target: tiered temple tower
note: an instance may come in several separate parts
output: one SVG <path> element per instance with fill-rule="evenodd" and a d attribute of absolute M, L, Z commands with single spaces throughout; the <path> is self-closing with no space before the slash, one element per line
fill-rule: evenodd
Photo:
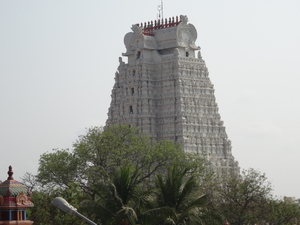
<path fill-rule="evenodd" d="M 178 17 L 141 24 L 132 25 L 132 32 L 125 34 L 124 41 L 127 51 L 122 55 L 127 57 L 128 63 L 123 62 L 121 56 L 119 60 L 120 64 L 115 75 L 115 83 L 111 95 L 112 99 L 108 114 L 107 125 L 114 124 L 128 124 L 139 127 L 145 133 L 157 140 L 168 139 L 181 144 L 185 152 L 192 152 L 206 155 L 214 169 L 218 171 L 229 170 L 238 171 L 239 167 L 231 152 L 231 143 L 227 136 L 223 123 L 220 116 L 215 98 L 213 85 L 208 76 L 208 70 L 200 52 L 200 47 L 196 46 L 197 32 L 193 25 L 189 24 L 186 16 L 180 16 L 180 20 Z"/>

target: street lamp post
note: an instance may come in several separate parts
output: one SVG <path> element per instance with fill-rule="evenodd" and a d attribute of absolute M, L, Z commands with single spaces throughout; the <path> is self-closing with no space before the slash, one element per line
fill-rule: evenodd
<path fill-rule="evenodd" d="M 81 214 L 77 212 L 77 209 L 71 205 L 64 199 L 60 197 L 56 197 L 51 201 L 51 205 L 52 204 L 55 206 L 68 214 L 72 215 L 76 215 L 83 219 L 84 220 L 88 223 L 93 225 L 97 225 L 97 224 L 93 222 Z"/>

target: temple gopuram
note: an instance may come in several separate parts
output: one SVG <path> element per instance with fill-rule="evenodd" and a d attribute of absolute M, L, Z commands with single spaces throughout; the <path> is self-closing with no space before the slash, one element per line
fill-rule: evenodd
<path fill-rule="evenodd" d="M 141 131 L 154 140 L 158 141 L 168 139 L 181 145 L 184 152 L 195 153 L 206 156 L 212 168 L 219 174 L 227 173 L 228 171 L 239 172 L 239 166 L 232 153 L 231 142 L 228 138 L 225 127 L 220 115 L 214 92 L 214 87 L 209 77 L 208 69 L 200 51 L 200 47 L 196 45 L 197 31 L 195 27 L 189 23 L 187 16 L 182 15 L 179 17 L 152 21 L 132 25 L 132 32 L 127 33 L 123 40 L 127 51 L 121 55 L 127 59 L 124 63 L 122 56 L 119 60 L 119 65 L 115 77 L 115 83 L 112 90 L 111 99 L 106 125 L 123 124 L 139 127 Z"/>

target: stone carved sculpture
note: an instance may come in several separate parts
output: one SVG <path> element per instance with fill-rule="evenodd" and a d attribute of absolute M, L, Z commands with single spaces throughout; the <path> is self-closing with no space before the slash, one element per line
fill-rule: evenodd
<path fill-rule="evenodd" d="M 132 25 L 131 30 L 135 33 L 141 34 L 142 32 L 142 28 L 135 24 L 136 25 Z"/>
<path fill-rule="evenodd" d="M 188 17 L 185 15 L 180 15 L 180 19 L 183 24 L 187 24 L 188 22 Z"/>

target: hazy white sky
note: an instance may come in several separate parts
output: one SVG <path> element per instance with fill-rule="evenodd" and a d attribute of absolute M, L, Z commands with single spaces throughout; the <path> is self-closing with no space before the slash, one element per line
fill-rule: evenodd
<path fill-rule="evenodd" d="M 105 125 L 115 73 L 118 65 L 118 57 L 126 50 L 122 40 L 126 33 L 131 31 L 131 25 L 157 19 L 159 0 L 152 1 L 140 0 L 89 0 L 85 1 L 73 0 L 42 0 L 10 1 L 0 0 L 0 143 L 1 147 L 0 170 L 0 180 L 6 180 L 8 166 L 12 164 L 16 180 L 26 172 L 36 173 L 40 155 L 55 148 L 71 148 L 72 144 L 87 127 Z M 164 17 L 186 15 L 198 31 L 197 45 L 201 46 L 202 54 L 209 70 L 221 116 L 224 121 L 229 138 L 232 142 L 234 156 L 239 162 L 242 169 L 253 168 L 265 173 L 274 186 L 275 195 L 300 197 L 300 139 L 299 134 L 300 120 L 299 91 L 300 73 L 300 0 L 212 0 L 208 1 L 198 0 L 164 0 Z"/>

